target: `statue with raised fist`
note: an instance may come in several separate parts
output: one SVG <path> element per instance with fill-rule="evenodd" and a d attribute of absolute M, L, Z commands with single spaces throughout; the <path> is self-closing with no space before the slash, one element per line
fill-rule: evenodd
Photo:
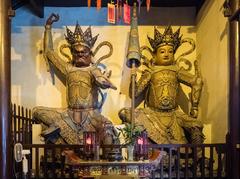
<path fill-rule="evenodd" d="M 69 144 L 82 144 L 83 134 L 84 131 L 95 131 L 99 139 L 100 143 L 107 144 L 111 144 L 118 143 L 117 135 L 115 133 L 112 122 L 102 115 L 101 115 L 100 111 L 103 101 L 103 95 L 101 89 L 105 89 L 110 88 L 115 90 L 116 88 L 109 79 L 111 72 L 102 72 L 98 65 L 102 60 L 112 55 L 112 46 L 109 42 L 105 41 L 99 44 L 93 52 L 92 49 L 97 39 L 98 35 L 93 37 L 90 26 L 84 32 L 78 23 L 76 25 L 75 30 L 71 31 L 67 26 L 65 37 L 67 43 L 60 46 L 60 53 L 69 60 L 62 59 L 54 49 L 53 45 L 51 29 L 53 23 L 59 21 L 59 16 L 53 13 L 46 21 L 44 36 L 44 56 L 47 63 L 48 67 L 54 66 L 59 71 L 61 75 L 63 75 L 66 82 L 67 100 L 68 105 L 66 109 L 56 109 L 44 107 L 35 107 L 33 110 L 33 117 L 38 121 L 42 123 L 44 127 L 43 135 L 48 140 L 56 144 L 62 143 Z M 101 57 L 101 58 L 93 62 L 93 58 L 99 49 L 105 45 L 109 47 L 109 53 Z M 63 50 L 69 49 L 71 54 L 69 55 Z M 51 65 L 49 66 L 49 61 Z"/>

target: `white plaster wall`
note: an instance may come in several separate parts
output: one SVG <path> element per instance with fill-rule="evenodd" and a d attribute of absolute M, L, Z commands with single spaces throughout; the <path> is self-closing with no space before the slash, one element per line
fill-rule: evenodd
<path fill-rule="evenodd" d="M 228 28 L 227 18 L 224 17 L 222 13 L 222 6 L 225 0 L 209 0 L 202 9 L 197 19 L 196 37 L 197 41 L 197 57 L 200 61 L 202 75 L 204 79 L 204 88 L 200 105 L 202 110 L 201 111 L 201 118 L 208 127 L 207 128 L 206 133 L 211 137 L 209 142 L 216 143 L 220 143 L 225 142 L 225 137 L 227 132 L 228 110 L 228 95 L 229 91 L 228 88 L 229 84 L 228 73 L 228 35 L 227 26 Z"/>

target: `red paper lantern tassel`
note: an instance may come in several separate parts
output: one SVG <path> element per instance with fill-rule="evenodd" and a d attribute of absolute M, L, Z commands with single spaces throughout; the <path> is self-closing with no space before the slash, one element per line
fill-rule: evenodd
<path fill-rule="evenodd" d="M 131 10 L 129 5 L 125 3 L 124 4 L 124 13 L 123 20 L 124 18 L 124 23 L 129 24 L 130 24 L 130 18 Z"/>
<path fill-rule="evenodd" d="M 108 3 L 108 23 L 116 24 L 115 23 L 115 5 L 110 3 Z"/>
<path fill-rule="evenodd" d="M 150 9 L 151 0 L 146 0 L 147 11 L 151 10 Z"/>
<path fill-rule="evenodd" d="M 92 7 L 91 6 L 91 0 L 88 0 L 88 8 Z"/>
<path fill-rule="evenodd" d="M 117 0 L 116 7 L 116 23 L 118 23 L 119 19 L 119 0 Z"/>
<path fill-rule="evenodd" d="M 97 10 L 100 10 L 101 8 L 102 0 L 97 0 Z"/>
<path fill-rule="evenodd" d="M 119 12 L 118 17 L 119 15 L 119 20 L 122 19 L 122 0 L 119 0 L 119 5 L 118 9 L 119 7 Z"/>

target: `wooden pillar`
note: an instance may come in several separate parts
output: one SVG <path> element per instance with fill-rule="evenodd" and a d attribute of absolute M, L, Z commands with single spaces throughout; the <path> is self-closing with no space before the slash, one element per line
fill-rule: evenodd
<path fill-rule="evenodd" d="M 230 81 L 229 112 L 229 129 L 227 137 L 228 149 L 228 177 L 234 179 L 240 179 L 240 169 L 239 171 L 240 163 L 240 153 L 238 148 L 237 150 L 237 146 L 240 142 L 240 72 L 240 44 L 239 46 L 240 40 L 240 27 L 239 0 L 230 0 L 229 3 L 230 7 L 231 15 L 229 22 L 230 43 L 230 57 L 229 61 L 230 69 Z"/>
<path fill-rule="evenodd" d="M 10 38 L 11 32 L 10 23 L 9 12 L 11 12 L 10 4 L 10 0 L 0 0 L 0 144 L 1 142 L 0 149 L 0 178 L 3 179 L 8 179 L 12 178 L 11 174 L 12 170 L 11 166 L 12 158 L 11 160 L 10 135 L 10 78 Z"/>

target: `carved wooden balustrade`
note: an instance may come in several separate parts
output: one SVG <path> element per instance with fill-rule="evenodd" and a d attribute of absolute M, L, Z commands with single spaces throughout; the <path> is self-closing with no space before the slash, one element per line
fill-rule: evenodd
<path fill-rule="evenodd" d="M 160 144 L 148 145 L 149 155 L 154 151 L 159 151 L 164 154 L 160 163 L 156 166 L 148 160 L 142 161 L 127 161 L 125 160 L 112 162 L 104 160 L 92 161 L 81 160 L 76 164 L 71 164 L 67 162 L 66 157 L 62 155 L 65 151 L 72 150 L 77 157 L 84 158 L 83 145 L 64 145 L 42 144 L 32 144 L 32 125 L 34 122 L 31 118 L 31 111 L 19 106 L 13 105 L 12 116 L 12 144 L 18 143 L 22 143 L 24 149 L 28 149 L 32 152 L 28 157 L 29 178 L 96 178 L 101 175 L 112 177 L 115 175 L 125 175 L 123 176 L 133 175 L 140 178 L 211 178 L 227 178 L 226 165 L 226 158 L 227 160 L 226 150 L 227 144 L 203 144 L 199 145 L 185 144 Z M 14 162 L 13 170 L 14 178 L 22 178 L 22 164 Z M 103 150 L 106 148 L 122 148 L 122 152 L 128 146 L 120 145 L 107 145 L 99 147 Z"/>

